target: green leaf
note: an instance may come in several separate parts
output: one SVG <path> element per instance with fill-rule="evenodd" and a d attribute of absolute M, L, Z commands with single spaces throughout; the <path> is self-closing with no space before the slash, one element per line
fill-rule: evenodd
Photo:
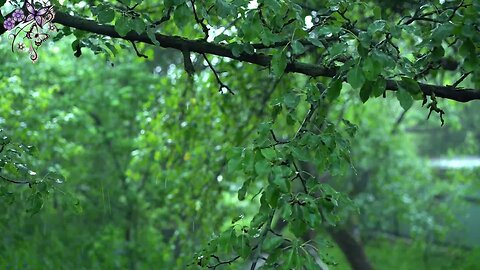
<path fill-rule="evenodd" d="M 175 11 L 174 12 L 174 21 L 178 28 L 182 29 L 183 28 L 188 24 L 190 23 L 191 16 L 192 12 L 190 8 L 184 3 L 176 7 Z"/>
<path fill-rule="evenodd" d="M 268 160 L 272 160 L 276 159 L 277 155 L 277 153 L 275 149 L 273 148 L 264 148 L 266 149 L 261 149 L 261 154 Z"/>
<path fill-rule="evenodd" d="M 227 2 L 223 0 L 217 0 L 216 2 L 216 6 L 218 15 L 224 18 L 225 18 L 232 14 L 234 10 L 232 6 Z"/>
<path fill-rule="evenodd" d="M 246 257 L 247 259 L 251 252 L 252 251 L 250 245 L 249 247 L 249 242 L 248 235 L 247 235 L 243 233 L 237 237 L 236 250 L 241 257 L 245 259 Z"/>
<path fill-rule="evenodd" d="M 303 161 L 307 161 L 310 159 L 310 155 L 308 149 L 304 148 L 306 147 L 301 147 L 289 146 L 290 150 L 291 148 L 292 153 L 295 158 Z"/>
<path fill-rule="evenodd" d="M 134 19 L 133 18 L 132 24 L 133 30 L 135 30 L 139 35 L 145 32 L 146 26 L 146 24 L 143 19 L 142 19 L 138 17 Z"/>
<path fill-rule="evenodd" d="M 476 48 L 474 43 L 469 39 L 465 40 L 464 40 L 459 50 L 460 54 L 466 58 L 469 57 L 475 57 L 476 52 Z"/>
<path fill-rule="evenodd" d="M 421 92 L 420 86 L 419 86 L 418 82 L 408 77 L 403 77 L 402 76 L 401 81 L 398 82 L 398 86 L 402 89 L 412 94 L 417 94 Z"/>
<path fill-rule="evenodd" d="M 130 20 L 131 19 L 124 16 L 123 16 L 119 18 L 118 18 L 115 23 L 115 30 L 119 35 L 123 37 L 127 35 L 132 29 L 131 30 Z"/>
<path fill-rule="evenodd" d="M 280 191 L 284 193 L 288 193 L 290 190 L 290 182 L 288 179 L 278 176 L 276 176 L 273 181 L 273 183 Z"/>
<path fill-rule="evenodd" d="M 340 94 L 342 87 L 342 82 L 340 79 L 336 79 L 331 81 L 327 89 L 327 96 L 330 101 L 332 101 L 338 98 Z"/>
<path fill-rule="evenodd" d="M 372 92 L 373 91 L 372 84 L 370 81 L 367 81 L 362 87 L 359 93 L 361 101 L 364 103 L 369 99 L 370 95 Z"/>
<path fill-rule="evenodd" d="M 309 37 L 306 39 L 315 46 L 319 48 L 324 48 L 324 47 L 323 43 L 317 38 Z"/>
<path fill-rule="evenodd" d="M 304 46 L 300 41 L 296 40 L 292 42 L 291 46 L 294 54 L 296 54 L 296 55 L 304 53 L 306 49 L 305 48 Z"/>
<path fill-rule="evenodd" d="M 109 23 L 113 21 L 115 17 L 115 13 L 113 9 L 106 7 L 106 9 L 101 10 L 98 14 L 97 18 L 98 18 L 99 23 L 106 24 L 104 23 Z"/>
<path fill-rule="evenodd" d="M 241 159 L 237 158 L 233 158 L 229 160 L 227 164 L 227 172 L 230 173 L 234 173 L 240 169 L 241 169 L 242 166 Z"/>
<path fill-rule="evenodd" d="M 432 31 L 431 38 L 435 41 L 440 42 L 444 40 L 452 34 L 454 27 L 454 26 L 452 23 L 448 22 L 449 23 L 441 24 L 436 28 Z"/>
<path fill-rule="evenodd" d="M 287 254 L 288 254 L 286 266 L 285 270 L 286 269 L 301 269 L 300 262 L 301 261 L 300 259 L 299 250 L 297 246 L 293 246 Z"/>
<path fill-rule="evenodd" d="M 357 65 L 352 68 L 351 68 L 347 74 L 347 82 L 355 89 L 360 89 L 363 85 L 365 81 L 365 78 L 362 70 L 360 67 L 360 65 Z"/>
<path fill-rule="evenodd" d="M 373 34 L 377 32 L 383 31 L 385 27 L 386 23 L 384 20 L 379 20 L 375 21 L 371 24 L 368 26 L 367 31 L 369 34 Z"/>
<path fill-rule="evenodd" d="M 432 55 L 433 60 L 438 60 L 442 58 L 445 54 L 445 51 L 441 45 L 434 47 L 431 52 L 431 57 Z"/>
<path fill-rule="evenodd" d="M 414 101 L 411 95 L 406 91 L 400 88 L 397 92 L 396 94 L 398 101 L 399 99 L 400 104 L 404 110 L 408 110 L 413 104 L 413 100 Z"/>
<path fill-rule="evenodd" d="M 379 5 L 375 5 L 373 9 L 374 17 L 377 19 L 381 19 L 382 15 L 381 17 L 382 13 L 382 10 Z"/>
<path fill-rule="evenodd" d="M 336 43 L 329 47 L 328 46 L 329 57 L 333 59 L 345 52 L 346 48 L 347 50 L 347 45 L 344 43 Z"/>
<path fill-rule="evenodd" d="M 28 200 L 28 207 L 27 212 L 28 212 L 32 215 L 33 215 L 39 212 L 43 206 L 44 203 L 42 195 L 40 192 L 36 192 L 34 193 L 28 197 L 27 202 Z"/>
<path fill-rule="evenodd" d="M 286 107 L 290 109 L 295 109 L 299 103 L 300 101 L 300 96 L 293 92 L 288 92 L 288 93 L 284 95 L 284 97 L 283 101 Z"/>
<path fill-rule="evenodd" d="M 258 161 L 255 163 L 255 172 L 260 176 L 266 176 L 271 170 L 271 164 L 267 160 L 263 159 Z"/>
<path fill-rule="evenodd" d="M 283 75 L 284 72 L 286 67 L 287 67 L 287 58 L 285 53 L 283 52 L 281 53 L 277 53 L 273 55 L 271 62 L 271 69 L 274 75 L 278 78 Z"/>
<path fill-rule="evenodd" d="M 245 198 L 247 191 L 247 190 L 249 186 L 251 181 L 250 180 L 246 180 L 243 184 L 239 191 L 238 192 L 238 199 L 241 201 L 243 201 Z"/>
<path fill-rule="evenodd" d="M 382 71 L 383 66 L 377 61 L 376 57 L 372 55 L 373 56 L 368 56 L 363 62 L 362 69 L 366 79 L 372 81 L 374 81 L 377 77 Z"/>
<path fill-rule="evenodd" d="M 375 97 L 379 97 L 380 96 L 385 92 L 386 88 L 386 80 L 382 77 L 378 77 L 374 82 L 372 86 L 372 92 Z"/>
<path fill-rule="evenodd" d="M 147 27 L 147 32 L 146 30 L 147 35 L 154 45 L 159 46 L 160 46 L 160 43 L 156 38 L 155 34 L 156 30 L 155 28 Z"/>

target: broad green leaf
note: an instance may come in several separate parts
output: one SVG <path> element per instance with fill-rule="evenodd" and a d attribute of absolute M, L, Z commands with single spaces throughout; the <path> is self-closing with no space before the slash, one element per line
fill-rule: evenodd
<path fill-rule="evenodd" d="M 146 28 L 146 24 L 145 24 L 144 20 L 138 17 L 134 19 L 133 18 L 132 24 L 132 28 L 139 34 L 140 34 L 144 33 Z"/>
<path fill-rule="evenodd" d="M 296 55 L 304 53 L 306 49 L 305 48 L 304 46 L 300 41 L 296 40 L 292 42 L 291 46 L 294 54 L 296 54 Z"/>
<path fill-rule="evenodd" d="M 460 54 L 466 58 L 471 57 L 475 57 L 476 53 L 476 49 L 475 45 L 470 39 L 466 39 L 462 44 L 459 50 Z"/>
<path fill-rule="evenodd" d="M 99 12 L 97 16 L 99 23 L 106 24 L 104 23 L 109 23 L 113 21 L 115 17 L 115 13 L 113 9 L 106 7 L 106 9 L 104 9 Z"/>
<path fill-rule="evenodd" d="M 385 27 L 386 23 L 384 20 L 379 20 L 375 21 L 371 24 L 368 26 L 367 30 L 369 34 L 373 34 L 377 32 L 383 31 Z"/>
<path fill-rule="evenodd" d="M 185 3 L 176 7 L 175 11 L 174 12 L 174 21 L 178 28 L 182 29 L 191 22 L 192 16 L 192 11 Z"/>
<path fill-rule="evenodd" d="M 240 158 L 232 158 L 228 161 L 227 165 L 227 169 L 228 173 L 232 173 L 230 174 L 237 172 L 242 167 L 241 160 Z"/>
<path fill-rule="evenodd" d="M 155 28 L 147 27 L 147 32 L 146 30 L 147 35 L 154 45 L 159 46 L 160 44 L 160 42 L 156 39 L 155 32 L 156 32 Z"/>
<path fill-rule="evenodd" d="M 439 42 L 444 40 L 448 37 L 453 34 L 454 25 L 452 23 L 448 22 L 447 23 L 441 24 L 440 24 L 432 31 L 431 38 L 435 41 Z"/>
<path fill-rule="evenodd" d="M 297 269 L 297 263 L 299 260 L 299 256 L 298 247 L 293 245 L 287 253 L 287 258 L 286 262 L 285 269 Z"/>
<path fill-rule="evenodd" d="M 377 58 L 373 55 L 369 56 L 367 56 L 367 58 L 363 62 L 362 69 L 366 79 L 372 81 L 374 81 L 377 77 L 382 71 L 383 65 L 377 61 Z"/>
<path fill-rule="evenodd" d="M 216 6 L 219 17 L 220 16 L 224 18 L 229 17 L 227 16 L 231 15 L 234 10 L 232 6 L 227 1 L 223 0 L 216 0 Z"/>
<path fill-rule="evenodd" d="M 361 68 L 360 69 L 360 65 L 355 65 L 355 66 L 351 68 L 347 74 L 347 82 L 355 89 L 360 89 L 363 85 L 365 81 L 365 77 Z"/>
<path fill-rule="evenodd" d="M 362 87 L 359 93 L 361 101 L 364 103 L 369 99 L 370 95 L 371 94 L 373 90 L 372 86 L 372 82 L 368 81 L 366 81 Z"/>
<path fill-rule="evenodd" d="M 278 78 L 283 75 L 284 72 L 286 67 L 287 67 L 287 58 L 284 52 L 280 52 L 282 53 L 277 53 L 273 55 L 271 62 L 271 69 L 274 75 Z"/>
<path fill-rule="evenodd" d="M 247 191 L 248 188 L 250 184 L 250 180 L 246 180 L 243 184 L 239 191 L 238 192 L 238 199 L 241 201 L 243 201 L 245 198 Z"/>
<path fill-rule="evenodd" d="M 277 155 L 277 153 L 275 149 L 271 147 L 269 148 L 261 149 L 261 152 L 264 157 L 268 160 L 272 160 L 276 159 Z"/>
<path fill-rule="evenodd" d="M 372 86 L 372 92 L 375 97 L 379 97 L 380 96 L 385 92 L 386 88 L 386 80 L 382 77 L 377 77 Z"/>
<path fill-rule="evenodd" d="M 299 103 L 300 101 L 300 96 L 293 92 L 288 92 L 288 93 L 284 95 L 284 99 L 283 101 L 285 105 L 288 109 L 295 109 Z"/>
<path fill-rule="evenodd" d="M 115 30 L 119 35 L 123 37 L 125 36 L 132 30 L 130 22 L 131 22 L 131 19 L 124 16 L 122 16 L 116 20 L 115 23 Z"/>
<path fill-rule="evenodd" d="M 329 56 L 332 60 L 333 59 L 344 53 L 347 48 L 347 45 L 344 43 L 336 43 L 329 47 L 328 48 Z"/>
<path fill-rule="evenodd" d="M 381 19 L 382 15 L 382 10 L 379 5 L 375 5 L 373 9 L 374 17 L 377 19 Z"/>
<path fill-rule="evenodd" d="M 315 46 L 319 48 L 324 48 L 324 47 L 323 43 L 317 38 L 309 37 L 306 39 Z"/>
<path fill-rule="evenodd" d="M 252 251 L 251 247 L 249 246 L 249 242 L 248 235 L 247 235 L 243 233 L 237 237 L 236 250 L 241 257 L 245 259 L 248 258 L 248 257 Z"/>
<path fill-rule="evenodd" d="M 255 171 L 258 175 L 263 177 L 267 175 L 271 170 L 271 164 L 265 159 L 261 159 L 255 163 Z"/>
<path fill-rule="evenodd" d="M 281 192 L 286 193 L 290 191 L 290 181 L 287 179 L 282 177 L 276 176 L 273 181 L 273 182 L 275 185 Z"/>
<path fill-rule="evenodd" d="M 417 94 L 421 92 L 420 86 L 419 86 L 418 82 L 408 77 L 403 77 L 402 76 L 401 81 L 398 82 L 398 86 L 402 89 L 414 95 L 415 94 Z"/>
<path fill-rule="evenodd" d="M 445 52 L 444 48 L 440 45 L 438 46 L 436 46 L 433 48 L 431 53 L 433 60 L 438 60 L 442 58 L 445 54 Z"/>
<path fill-rule="evenodd" d="M 342 87 L 342 81 L 338 79 L 336 79 L 331 81 L 327 89 L 327 96 L 330 101 L 337 99 L 340 94 Z"/>
<path fill-rule="evenodd" d="M 400 104 L 404 110 L 408 110 L 413 104 L 414 101 L 410 93 L 409 94 L 406 90 L 400 89 L 399 89 L 396 94 L 398 101 L 399 99 Z"/>

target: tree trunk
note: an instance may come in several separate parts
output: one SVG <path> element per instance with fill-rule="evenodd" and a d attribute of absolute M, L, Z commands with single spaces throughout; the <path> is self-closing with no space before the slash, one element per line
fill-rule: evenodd
<path fill-rule="evenodd" d="M 332 228 L 328 228 L 327 230 L 330 235 L 340 248 L 345 255 L 349 263 L 353 270 L 373 270 L 372 266 L 367 258 L 362 245 L 357 241 L 354 238 L 347 230 L 342 228 L 338 229 Z"/>

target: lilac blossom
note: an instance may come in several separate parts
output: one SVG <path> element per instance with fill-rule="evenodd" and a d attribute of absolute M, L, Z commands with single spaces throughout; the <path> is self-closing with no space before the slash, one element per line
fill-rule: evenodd
<path fill-rule="evenodd" d="M 8 18 L 4 21 L 3 25 L 6 30 L 10 30 L 14 28 L 15 27 L 15 23 L 14 19 L 13 19 L 10 17 Z"/>
<path fill-rule="evenodd" d="M 13 12 L 12 16 L 15 21 L 20 22 L 24 20 L 25 19 L 25 15 L 23 11 L 20 9 L 18 9 Z"/>

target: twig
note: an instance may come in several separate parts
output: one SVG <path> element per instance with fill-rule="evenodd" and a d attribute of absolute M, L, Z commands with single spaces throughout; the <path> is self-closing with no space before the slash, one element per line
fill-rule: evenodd
<path fill-rule="evenodd" d="M 469 76 L 472 72 L 468 72 L 464 74 L 455 82 L 455 83 L 451 85 L 451 87 L 456 88 L 457 88 L 457 86 Z"/>
<path fill-rule="evenodd" d="M 207 268 L 215 270 L 218 267 L 222 265 L 229 264 L 229 265 L 231 264 L 240 258 L 240 256 L 237 256 L 229 260 L 225 261 L 220 261 L 220 260 L 217 255 L 212 255 L 212 257 L 216 259 L 218 263 L 214 265 L 208 266 L 207 267 Z"/>
<path fill-rule="evenodd" d="M 25 184 L 32 185 L 32 182 L 28 181 L 18 180 L 13 180 L 8 178 L 1 175 L 0 174 L 0 179 L 4 180 L 4 181 L 16 184 Z"/>
<path fill-rule="evenodd" d="M 137 47 L 134 41 L 130 41 L 130 42 L 132 45 L 138 57 L 142 57 L 143 58 L 148 59 L 148 56 L 140 52 Z"/>
<path fill-rule="evenodd" d="M 159 20 L 152 23 L 151 27 L 156 27 L 163 23 L 164 22 L 168 21 L 169 20 L 171 16 L 171 12 L 173 11 L 173 7 L 170 7 L 167 11 L 165 15 Z"/>
<path fill-rule="evenodd" d="M 205 19 L 204 18 L 200 19 L 197 14 L 195 6 L 195 0 L 191 0 L 190 2 L 191 2 L 194 15 L 196 21 L 202 28 L 202 30 L 205 35 L 204 40 L 207 40 L 209 36 L 209 30 L 207 26 L 204 22 Z"/>
<path fill-rule="evenodd" d="M 295 162 L 296 161 L 292 161 L 292 163 L 296 171 L 296 175 L 297 175 L 301 182 L 305 193 L 307 194 L 309 193 L 306 185 L 306 180 L 302 177 L 301 172 L 297 166 Z"/>
<path fill-rule="evenodd" d="M 220 85 L 219 92 L 223 92 L 224 88 L 225 89 L 230 93 L 233 95 L 235 94 L 231 89 L 231 88 L 222 82 L 217 72 L 214 68 L 210 61 L 209 61 L 207 57 L 203 52 L 202 55 L 206 61 L 209 67 L 212 71 L 214 74 L 218 84 Z"/>

